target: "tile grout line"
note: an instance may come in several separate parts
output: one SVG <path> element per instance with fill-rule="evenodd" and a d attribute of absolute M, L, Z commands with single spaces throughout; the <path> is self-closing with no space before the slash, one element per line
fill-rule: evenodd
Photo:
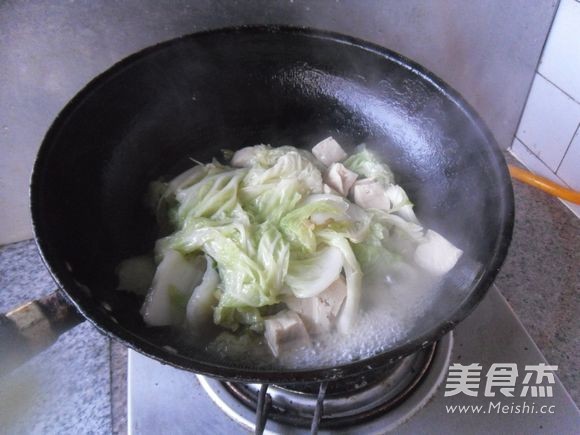
<path fill-rule="evenodd" d="M 527 91 L 523 106 L 520 112 L 517 123 L 515 128 L 514 137 L 516 137 L 518 130 L 527 107 L 527 103 L 535 80 L 535 77 L 538 72 L 550 34 L 552 30 L 558 10 L 560 6 L 562 0 L 558 0 L 554 10 L 548 30 L 541 49 L 540 54 L 536 63 L 532 79 Z"/>
<path fill-rule="evenodd" d="M 534 157 L 546 168 L 559 180 L 562 182 L 563 186 L 570 188 L 572 188 L 548 167 L 522 140 L 516 136 L 513 137 Z M 506 150 L 514 157 L 514 158 L 528 170 L 533 172 L 530 167 L 526 162 L 523 157 L 518 156 L 513 149 L 513 141 L 512 146 Z M 559 197 L 555 197 L 567 210 L 579 219 L 580 219 L 580 215 L 576 211 L 571 208 L 571 203 Z"/>
<path fill-rule="evenodd" d="M 533 156 L 550 172 L 566 187 L 571 187 L 567 183 L 556 174 L 545 162 L 533 151 L 519 138 L 516 135 L 515 137 L 529 153 Z M 515 156 L 527 169 L 531 171 L 530 167 L 526 164 L 513 152 L 510 153 Z M 510 149 L 511 150 L 513 149 L 513 145 Z"/>
<path fill-rule="evenodd" d="M 554 26 L 554 23 L 560 6 L 563 0 L 558 0 L 553 13 L 549 28 L 542 46 L 538 60 L 535 66 L 534 72 L 537 73 L 541 64 L 542 60 L 546 47 L 548 43 L 549 37 Z M 530 88 L 531 91 L 531 85 Z M 527 97 L 526 100 L 527 103 Z"/>
<path fill-rule="evenodd" d="M 536 75 L 537 74 L 548 82 L 577 104 L 579 104 L 580 106 L 580 102 L 578 101 L 572 96 L 565 91 L 539 71 L 536 71 Z"/>
<path fill-rule="evenodd" d="M 580 129 L 580 121 L 574 133 L 571 138 L 569 143 L 556 169 L 555 173 L 556 175 L 560 168 L 569 150 L 574 139 L 578 133 Z"/>

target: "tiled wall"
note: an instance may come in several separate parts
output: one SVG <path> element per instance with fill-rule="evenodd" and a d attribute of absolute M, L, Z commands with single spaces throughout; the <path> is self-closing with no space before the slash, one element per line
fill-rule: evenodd
<path fill-rule="evenodd" d="M 561 0 L 541 58 L 515 138 L 510 150 L 531 171 L 576 190 L 580 190 L 580 0 Z M 564 202 L 576 215 L 580 218 L 580 205 Z"/>
<path fill-rule="evenodd" d="M 191 1 L 192 7 L 169 7 L 171 0 L 127 0 L 123 2 L 108 2 L 106 9 L 99 2 L 30 0 L 9 2 L 0 0 L 0 245 L 32 237 L 28 192 L 29 179 L 37 149 L 47 129 L 64 105 L 93 77 L 124 57 L 147 46 L 195 31 L 242 24 L 271 23 L 307 26 L 346 33 L 390 48 L 422 64 L 454 87 L 476 108 L 493 132 L 503 149 L 511 142 L 558 0 L 434 1 L 408 1 L 390 2 L 382 0 L 350 1 L 271 1 L 256 0 L 243 2 L 203 0 Z"/>

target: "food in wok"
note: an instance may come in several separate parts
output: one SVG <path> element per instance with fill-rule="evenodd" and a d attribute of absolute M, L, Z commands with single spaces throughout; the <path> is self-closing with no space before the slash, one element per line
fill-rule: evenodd
<path fill-rule="evenodd" d="M 215 160 L 208 164 L 198 163 L 168 182 L 157 181 L 151 185 L 149 203 L 166 235 L 157 241 L 154 255 L 129 258 L 118 267 L 119 289 L 141 293 L 146 296 L 141 311 L 144 321 L 151 326 L 175 326 L 212 350 L 234 358 L 259 356 L 262 360 L 274 358 L 293 366 L 321 358 L 356 359 L 385 339 L 384 335 L 403 335 L 405 327 L 429 300 L 429 284 L 452 269 L 463 252 L 436 232 L 423 227 L 414 214 L 413 205 L 388 166 L 362 144 L 349 154 L 330 136 L 308 151 L 290 146 L 275 147 L 258 145 L 224 153 L 227 165 Z"/>

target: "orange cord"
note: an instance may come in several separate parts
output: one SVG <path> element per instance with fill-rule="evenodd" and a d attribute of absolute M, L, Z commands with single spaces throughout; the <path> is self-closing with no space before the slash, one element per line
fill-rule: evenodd
<path fill-rule="evenodd" d="M 509 170 L 511 177 L 546 192 L 551 195 L 556 196 L 576 204 L 580 204 L 580 192 L 566 188 L 543 177 L 534 174 L 530 172 L 516 167 L 512 165 L 508 165 Z"/>

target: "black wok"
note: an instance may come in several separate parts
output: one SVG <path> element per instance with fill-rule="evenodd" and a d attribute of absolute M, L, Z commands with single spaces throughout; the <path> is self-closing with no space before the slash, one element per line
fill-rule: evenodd
<path fill-rule="evenodd" d="M 424 68 L 389 50 L 342 35 L 306 29 L 275 27 L 248 27 L 198 33 L 152 47 L 128 57 L 95 79 L 68 104 L 49 130 L 40 149 L 32 177 L 31 206 L 36 239 L 45 263 L 67 299 L 78 311 L 104 333 L 134 349 L 167 364 L 208 375 L 246 381 L 289 383 L 337 379 L 385 365 L 438 339 L 469 314 L 486 293 L 506 256 L 513 226 L 513 194 L 506 166 L 495 140 L 473 109 L 451 88 Z M 141 302 L 136 296 L 116 290 L 115 268 L 122 259 L 150 251 L 158 234 L 155 220 L 142 202 L 149 183 L 161 176 L 170 176 L 191 165 L 190 158 L 207 162 L 224 148 L 234 149 L 258 143 L 309 147 L 330 134 L 349 147 L 364 141 L 387 161 L 415 204 L 420 221 L 446 236 L 466 253 L 443 281 L 443 296 L 409 333 L 408 339 L 370 358 L 339 366 L 310 368 L 305 370 L 271 369 L 265 370 L 225 363 L 183 346 L 166 328 L 146 328 L 139 313 Z M 58 315 L 52 329 L 63 329 L 75 323 L 75 311 L 55 296 L 47 303 L 34 305 L 45 315 Z M 22 311 L 1 318 L 4 346 L 15 348 L 22 340 Z M 42 347 L 42 331 L 27 334 L 29 349 Z"/>

